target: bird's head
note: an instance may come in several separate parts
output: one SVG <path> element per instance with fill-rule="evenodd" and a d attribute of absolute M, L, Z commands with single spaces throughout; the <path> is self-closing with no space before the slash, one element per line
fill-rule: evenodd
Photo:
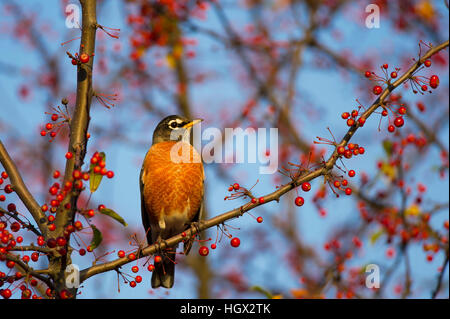
<path fill-rule="evenodd" d="M 153 135 L 153 144 L 166 141 L 178 141 L 182 139 L 182 137 L 189 133 L 193 126 L 194 125 L 202 121 L 203 119 L 189 120 L 182 116 L 178 115 L 171 115 L 161 120 L 155 129 Z"/>

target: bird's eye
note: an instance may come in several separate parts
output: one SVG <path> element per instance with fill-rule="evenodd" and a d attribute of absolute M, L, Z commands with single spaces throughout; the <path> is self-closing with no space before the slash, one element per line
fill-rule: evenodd
<path fill-rule="evenodd" d="M 169 126 L 173 129 L 177 127 L 178 125 L 175 121 L 169 124 Z"/>

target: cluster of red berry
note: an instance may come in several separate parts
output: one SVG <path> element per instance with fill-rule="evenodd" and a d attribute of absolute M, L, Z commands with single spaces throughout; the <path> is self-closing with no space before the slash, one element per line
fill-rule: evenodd
<path fill-rule="evenodd" d="M 6 184 L 3 190 L 6 194 L 9 194 L 13 192 L 13 189 L 11 184 Z M 3 184 L 5 180 L 9 178 L 8 174 L 4 171 L 3 171 L 0 176 L 1 176 L 0 181 L 0 185 L 2 185 Z M 6 200 L 6 196 L 4 194 L 0 194 L 0 202 L 2 202 Z"/>

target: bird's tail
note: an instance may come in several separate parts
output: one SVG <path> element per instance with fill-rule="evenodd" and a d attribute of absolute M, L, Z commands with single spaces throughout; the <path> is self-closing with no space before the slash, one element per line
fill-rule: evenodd
<path fill-rule="evenodd" d="M 161 286 L 168 289 L 173 287 L 174 283 L 175 261 L 176 256 L 175 251 L 167 252 L 163 254 L 162 259 L 159 263 L 155 263 L 155 268 L 152 275 L 151 282 L 152 288 L 157 288 Z"/>

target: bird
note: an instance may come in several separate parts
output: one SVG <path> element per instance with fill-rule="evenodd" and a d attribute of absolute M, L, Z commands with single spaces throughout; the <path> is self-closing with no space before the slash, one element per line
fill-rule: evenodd
<path fill-rule="evenodd" d="M 189 137 L 193 126 L 202 121 L 201 119 L 189 120 L 179 115 L 170 115 L 161 120 L 153 132 L 152 144 L 144 159 L 139 178 L 141 199 L 141 209 L 142 221 L 146 235 L 147 241 L 149 245 L 161 242 L 190 228 L 192 224 L 200 222 L 203 209 L 204 183 L 205 176 L 201 156 L 191 144 Z M 161 262 L 155 262 L 151 280 L 152 288 L 163 287 L 169 289 L 173 287 L 174 281 L 176 251 L 177 247 L 167 249 L 161 253 Z M 194 241 L 192 237 L 184 243 L 184 255 L 188 254 Z M 173 153 L 180 155 L 183 148 L 189 152 L 185 154 L 182 161 L 173 158 Z M 182 147 L 177 151 L 176 146 Z"/>

